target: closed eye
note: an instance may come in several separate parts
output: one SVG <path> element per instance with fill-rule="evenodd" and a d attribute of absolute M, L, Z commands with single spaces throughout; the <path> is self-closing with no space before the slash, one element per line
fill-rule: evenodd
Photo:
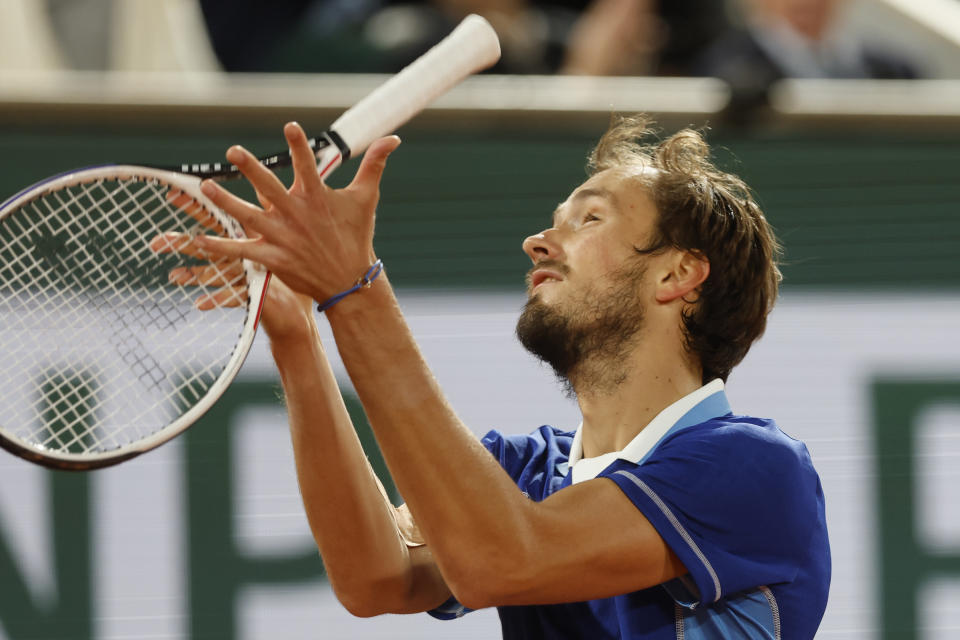
<path fill-rule="evenodd" d="M 585 224 L 589 222 L 595 221 L 599 221 L 600 219 L 599 217 L 592 213 L 588 213 L 584 216 L 583 223 Z"/>

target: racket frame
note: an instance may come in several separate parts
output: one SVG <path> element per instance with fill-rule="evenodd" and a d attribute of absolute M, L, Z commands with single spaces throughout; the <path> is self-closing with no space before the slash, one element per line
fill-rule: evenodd
<path fill-rule="evenodd" d="M 63 470 L 89 470 L 114 465 L 151 450 L 177 436 L 207 412 L 235 378 L 247 356 L 255 336 L 270 276 L 269 272 L 259 265 L 248 260 L 242 260 L 247 285 L 246 316 L 234 349 L 220 374 L 198 401 L 169 424 L 150 435 L 114 449 L 92 453 L 70 453 L 30 444 L 0 425 L 0 446 L 14 454 L 47 467 Z M 239 223 L 216 206 L 200 190 L 201 178 L 162 169 L 132 165 L 99 165 L 63 173 L 44 180 L 22 191 L 0 205 L 0 223 L 13 212 L 43 195 L 76 185 L 109 180 L 120 180 L 134 178 L 145 181 L 156 181 L 179 190 L 204 207 L 224 229 L 228 237 L 239 239 L 247 237 Z"/>

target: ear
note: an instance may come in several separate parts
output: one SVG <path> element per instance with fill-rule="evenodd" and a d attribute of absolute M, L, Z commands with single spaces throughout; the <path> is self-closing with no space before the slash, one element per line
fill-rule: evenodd
<path fill-rule="evenodd" d="M 683 299 L 689 294 L 696 291 L 709 275 L 710 269 L 709 260 L 700 252 L 693 250 L 675 251 L 666 270 L 657 283 L 656 290 L 656 300 L 661 303 L 668 303 L 678 299 Z"/>

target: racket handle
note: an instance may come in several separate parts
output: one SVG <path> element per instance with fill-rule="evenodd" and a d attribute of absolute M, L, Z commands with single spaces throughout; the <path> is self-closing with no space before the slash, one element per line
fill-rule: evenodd
<path fill-rule="evenodd" d="M 493 64 L 500 58 L 500 47 L 496 33 L 485 19 L 477 15 L 469 15 L 446 38 L 356 104 L 337 119 L 329 129 L 341 138 L 350 151 L 350 156 L 360 155 L 375 139 L 393 132 L 438 97 L 468 76 Z"/>

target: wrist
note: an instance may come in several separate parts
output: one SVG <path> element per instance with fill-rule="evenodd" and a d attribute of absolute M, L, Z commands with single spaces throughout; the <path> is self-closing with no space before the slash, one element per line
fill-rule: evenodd
<path fill-rule="evenodd" d="M 346 323 L 362 323 L 364 316 L 376 317 L 382 314 L 384 309 L 396 303 L 388 277 L 385 270 L 370 286 L 362 289 L 355 294 L 347 296 L 338 303 L 326 310 L 324 314 L 331 325 Z"/>
<path fill-rule="evenodd" d="M 317 310 L 322 313 L 326 312 L 334 307 L 350 296 L 371 288 L 376 280 L 380 277 L 384 270 L 383 260 L 375 259 L 364 273 L 355 282 L 351 287 L 347 288 L 342 291 L 322 300 L 317 300 Z"/>
<path fill-rule="evenodd" d="M 281 331 L 266 331 L 269 341 L 271 350 L 274 354 L 283 353 L 288 350 L 302 350 L 304 345 L 317 337 L 317 327 L 312 317 L 304 317 L 299 321 L 290 323 Z"/>

